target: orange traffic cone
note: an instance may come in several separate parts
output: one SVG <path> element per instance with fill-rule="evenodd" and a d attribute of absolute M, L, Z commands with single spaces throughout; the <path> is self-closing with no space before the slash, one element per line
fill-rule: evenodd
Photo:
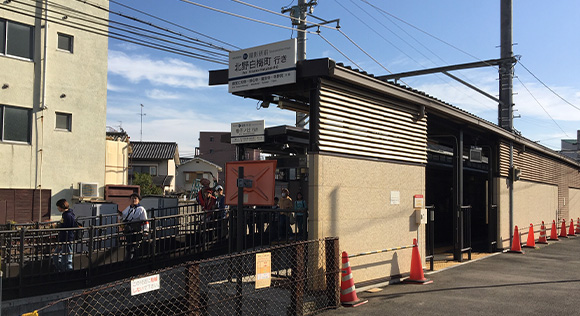
<path fill-rule="evenodd" d="M 522 254 L 524 253 L 521 249 L 520 237 L 519 234 L 518 230 L 518 226 L 516 225 L 514 229 L 512 241 L 512 246 L 510 251 L 507 252 L 514 253 L 518 253 Z"/>
<path fill-rule="evenodd" d="M 577 221 L 576 232 L 574 233 L 579 234 L 580 234 L 580 217 L 578 217 Z"/>
<path fill-rule="evenodd" d="M 529 248 L 535 248 L 535 239 L 533 225 L 534 224 L 530 223 L 529 231 L 527 241 L 524 247 Z"/>
<path fill-rule="evenodd" d="M 342 256 L 342 264 L 341 275 L 342 273 L 341 282 L 341 290 L 340 299 L 343 306 L 350 307 L 355 307 L 363 304 L 368 302 L 368 300 L 361 300 L 357 297 L 354 282 L 352 275 L 347 253 L 343 251 Z"/>
<path fill-rule="evenodd" d="M 409 278 L 405 279 L 403 282 L 407 283 L 420 284 L 428 284 L 433 282 L 433 281 L 425 278 L 424 275 L 423 269 L 417 242 L 417 239 L 413 239 L 413 246 L 411 262 L 411 267 L 410 274 Z"/>
<path fill-rule="evenodd" d="M 548 242 L 546 238 L 546 231 L 544 223 L 544 221 L 542 221 L 540 232 L 540 235 L 537 243 L 540 244 L 548 244 Z"/>
<path fill-rule="evenodd" d="M 574 224 L 573 219 L 571 219 L 570 224 L 568 235 L 569 236 L 576 236 L 574 228 Z"/>
<path fill-rule="evenodd" d="M 567 237 L 566 226 L 565 219 L 563 219 L 562 222 L 561 227 L 561 231 L 559 237 L 565 238 L 569 238 Z"/>
<path fill-rule="evenodd" d="M 550 240 L 553 240 L 558 241 L 559 239 L 557 235 L 557 230 L 555 222 L 555 220 L 553 220 L 553 222 L 551 232 Z"/>

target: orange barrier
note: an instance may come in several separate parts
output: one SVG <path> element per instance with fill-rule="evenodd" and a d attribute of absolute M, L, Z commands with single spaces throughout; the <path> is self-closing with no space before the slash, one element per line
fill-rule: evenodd
<path fill-rule="evenodd" d="M 574 228 L 574 223 L 572 218 L 570 221 L 570 225 L 569 229 L 568 236 L 576 236 Z"/>
<path fill-rule="evenodd" d="M 520 237 L 519 235 L 518 226 L 516 225 L 514 229 L 512 241 L 512 246 L 510 251 L 507 252 L 514 253 L 518 253 L 522 254 L 524 253 L 521 249 Z"/>
<path fill-rule="evenodd" d="M 410 277 L 404 280 L 403 283 L 424 284 L 429 284 L 433 282 L 433 281 L 425 278 L 424 275 L 423 269 L 417 242 L 417 239 L 413 239 L 413 244 L 414 246 L 412 252 L 411 264 Z"/>
<path fill-rule="evenodd" d="M 561 230 L 560 235 L 558 237 L 564 238 L 568 238 L 567 235 L 566 228 L 566 224 L 565 219 L 562 219 Z"/>
<path fill-rule="evenodd" d="M 546 236 L 546 231 L 544 223 L 544 221 L 542 221 L 540 232 L 540 235 L 537 243 L 542 244 L 548 244 L 548 242 Z"/>
<path fill-rule="evenodd" d="M 576 232 L 574 233 L 579 234 L 580 234 L 580 217 L 578 217 L 577 221 Z"/>
<path fill-rule="evenodd" d="M 347 253 L 343 251 L 342 256 L 342 264 L 341 275 L 342 273 L 341 282 L 341 290 L 340 299 L 343 306 L 348 307 L 355 307 L 363 304 L 368 302 L 368 300 L 361 300 L 357 297 L 353 278 Z"/>
<path fill-rule="evenodd" d="M 557 235 L 557 231 L 555 221 L 554 219 L 553 222 L 551 232 L 550 240 L 558 241 L 559 239 Z"/>
<path fill-rule="evenodd" d="M 533 225 L 534 224 L 530 223 L 529 231 L 527 241 L 524 247 L 529 248 L 535 248 L 535 239 L 534 234 Z"/>

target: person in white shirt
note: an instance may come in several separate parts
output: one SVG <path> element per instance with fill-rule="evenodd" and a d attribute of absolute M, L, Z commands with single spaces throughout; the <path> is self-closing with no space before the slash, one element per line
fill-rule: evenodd
<path fill-rule="evenodd" d="M 122 228 L 126 243 L 126 259 L 129 260 L 134 259 L 143 252 L 141 248 L 143 237 L 148 235 L 149 228 L 149 224 L 146 211 L 144 207 L 140 205 L 141 198 L 138 194 L 134 193 L 130 197 L 131 203 L 127 208 L 119 213 L 119 221 L 123 223 Z"/>

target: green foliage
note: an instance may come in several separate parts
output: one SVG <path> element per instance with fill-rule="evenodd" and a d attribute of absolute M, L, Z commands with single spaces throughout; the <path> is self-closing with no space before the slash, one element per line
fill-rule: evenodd
<path fill-rule="evenodd" d="M 162 195 L 164 190 L 160 187 L 154 185 L 152 179 L 152 175 L 145 173 L 135 173 L 133 183 L 135 185 L 139 185 L 140 187 L 141 196 L 154 195 Z"/>

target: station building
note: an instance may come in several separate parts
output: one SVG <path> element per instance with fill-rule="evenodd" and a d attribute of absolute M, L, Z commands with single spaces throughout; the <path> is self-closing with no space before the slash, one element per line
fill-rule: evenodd
<path fill-rule="evenodd" d="M 433 242 L 438 249 L 451 249 L 456 260 L 462 260 L 464 251 L 493 251 L 509 248 L 510 233 L 515 225 L 527 229 L 530 223 L 537 225 L 543 221 L 547 224 L 580 217 L 580 165 L 574 160 L 420 91 L 375 77 L 328 59 L 329 58 L 299 61 L 296 66 L 296 83 L 233 93 L 245 98 L 251 98 L 309 114 L 309 130 L 305 130 L 307 142 L 296 142 L 297 135 L 269 137 L 266 129 L 266 143 L 253 145 L 257 148 L 280 148 L 280 144 L 289 143 L 300 149 L 294 151 L 307 165 L 305 176 L 300 179 L 307 188 L 309 209 L 308 226 L 310 239 L 339 236 L 341 250 L 351 254 L 408 245 L 417 237 L 423 259 L 427 243 Z M 351 259 L 353 275 L 357 282 L 391 278 L 407 274 L 410 270 L 411 250 L 402 250 Z M 434 224 L 434 237 L 426 237 L 426 221 L 418 221 L 414 201 L 416 196 L 422 196 Z M 228 84 L 228 70 L 210 71 L 210 85 Z M 513 164 L 520 178 L 513 182 L 513 205 L 510 212 L 510 180 L 514 171 L 510 167 L 510 143 L 513 147 Z M 298 133 L 297 129 L 287 128 L 288 133 Z"/>

